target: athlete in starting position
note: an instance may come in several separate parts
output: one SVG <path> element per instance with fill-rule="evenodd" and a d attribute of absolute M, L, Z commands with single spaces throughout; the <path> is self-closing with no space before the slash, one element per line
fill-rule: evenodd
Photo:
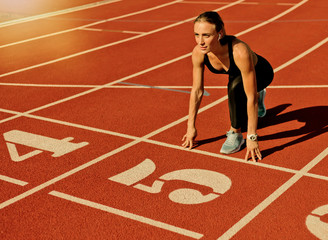
<path fill-rule="evenodd" d="M 246 43 L 233 36 L 226 35 L 224 24 L 218 13 L 214 12 L 204 12 L 195 19 L 194 24 L 194 31 L 197 44 L 193 50 L 192 54 L 193 72 L 193 85 L 190 97 L 188 122 L 187 131 L 182 140 L 183 142 L 182 146 L 192 148 L 197 132 L 195 124 L 197 114 L 202 98 L 204 90 L 204 65 L 212 72 L 216 74 L 229 74 L 228 91 L 228 100 L 231 125 L 230 129 L 227 133 L 227 138 L 220 151 L 221 153 L 230 154 L 239 151 L 244 142 L 243 136 L 241 132 L 241 127 L 247 123 L 247 141 L 246 139 L 247 151 L 244 159 L 248 160 L 250 156 L 254 162 L 257 157 L 260 161 L 262 158 L 256 133 L 257 129 L 258 117 L 264 117 L 266 110 L 264 104 L 265 88 L 272 82 L 274 74 L 271 66 L 267 60 L 253 52 Z"/>

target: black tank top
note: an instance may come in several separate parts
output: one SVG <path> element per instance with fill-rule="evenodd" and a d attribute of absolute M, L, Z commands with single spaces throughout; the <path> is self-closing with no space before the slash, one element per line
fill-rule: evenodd
<path fill-rule="evenodd" d="M 240 75 L 241 75 L 241 73 L 239 69 L 236 65 L 234 61 L 232 47 L 232 41 L 236 38 L 235 36 L 227 35 L 222 39 L 220 40 L 221 44 L 228 44 L 228 48 L 229 58 L 230 65 L 228 71 L 224 70 L 218 70 L 214 68 L 211 64 L 207 55 L 206 53 L 204 56 L 204 63 L 210 71 L 216 74 L 229 74 L 229 77 Z"/>

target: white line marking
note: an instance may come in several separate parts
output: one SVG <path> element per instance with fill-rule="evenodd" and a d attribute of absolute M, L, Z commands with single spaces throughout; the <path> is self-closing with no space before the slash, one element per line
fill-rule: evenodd
<path fill-rule="evenodd" d="M 258 205 L 227 231 L 220 237 L 219 236 L 218 240 L 227 240 L 231 238 L 239 231 L 244 227 L 259 214 L 284 193 L 305 175 L 301 172 L 307 172 L 310 170 L 323 159 L 328 155 L 328 148 L 327 148 L 322 152 L 320 154 L 304 167 L 301 170 L 300 173 L 297 173 L 281 186 L 263 201 Z"/>
<path fill-rule="evenodd" d="M 285 15 L 289 13 L 299 7 L 307 2 L 309 0 L 304 0 L 302 1 L 290 8 L 280 14 L 279 14 L 272 18 L 259 24 L 247 29 L 246 30 L 239 33 L 234 36 L 239 36 L 254 30 L 258 28 L 274 21 L 279 18 L 280 18 Z"/>
<path fill-rule="evenodd" d="M 80 28 L 80 30 L 94 31 L 100 32 L 104 30 L 101 29 L 91 28 Z"/>
<path fill-rule="evenodd" d="M 296 4 L 294 3 L 273 3 L 267 2 L 269 3 L 255 2 L 246 2 L 242 4 L 258 5 L 279 5 L 292 6 Z"/>
<path fill-rule="evenodd" d="M 76 54 L 67 55 L 67 56 L 55 59 L 45 62 L 31 66 L 20 69 L 10 72 L 5 73 L 0 75 L 0 78 L 18 73 L 29 70 L 44 66 L 58 62 L 72 58 L 96 51 L 113 46 L 119 44 L 133 40 L 146 36 L 165 30 L 185 23 L 190 21 L 194 19 L 196 17 L 192 17 L 185 20 L 156 29 L 146 33 L 135 36 L 118 41 L 103 45 L 93 48 L 75 53 Z M 215 10 L 216 11 L 218 11 L 226 8 L 231 7 L 245 0 L 239 0 L 237 1 L 232 3 Z"/>
<path fill-rule="evenodd" d="M 242 4 L 249 5 L 259 5 L 259 2 L 245 2 Z"/>
<path fill-rule="evenodd" d="M 178 3 L 181 0 L 174 0 L 174 1 L 160 5 L 146 9 L 131 13 L 103 20 L 84 25 L 77 27 L 53 33 L 43 35 L 36 37 L 23 40 L 7 44 L 0 46 L 0 48 L 2 48 L 11 46 L 24 43 L 31 41 L 37 40 L 53 36 L 66 33 L 77 30 L 90 27 L 96 25 L 116 20 L 136 15 L 155 10 L 161 8 Z"/>
<path fill-rule="evenodd" d="M 23 181 L 9 177 L 8 176 L 0 175 L 0 180 L 1 180 L 11 183 L 22 186 L 24 186 L 28 184 L 28 182 Z"/>
<path fill-rule="evenodd" d="M 149 139 L 111 131 L 83 125 L 49 118 L 45 117 L 37 116 L 38 115 L 25 114 L 15 111 L 3 109 L 0 108 L 0 112 L 2 112 L 19 115 L 20 114 L 28 118 L 44 121 L 66 126 L 73 127 L 99 133 L 125 138 L 133 140 L 137 140 L 141 142 L 144 142 L 160 146 L 180 150 L 190 152 L 190 150 L 182 148 L 181 146 L 158 141 Z M 246 164 L 249 164 L 260 167 L 276 170 L 288 173 L 301 173 L 306 176 L 327 181 L 328 181 L 328 176 L 319 175 L 310 173 L 301 172 L 298 170 L 291 169 L 283 167 L 267 164 L 260 162 L 254 163 L 251 161 L 246 161 L 242 158 L 237 158 L 226 155 L 219 154 L 196 149 L 193 149 L 192 152 L 203 155 L 214 157 Z M 226 100 L 226 97 L 222 97 L 224 98 L 218 100 L 212 104 L 214 106 Z M 207 109 L 200 109 L 201 113 Z"/>
<path fill-rule="evenodd" d="M 219 2 L 215 2 L 199 1 L 182 1 L 179 3 L 186 4 L 227 4 L 230 2 L 221 2 L 223 1 Z"/>
<path fill-rule="evenodd" d="M 190 237 L 195 239 L 199 239 L 203 237 L 203 234 L 188 230 L 178 227 L 165 223 L 148 218 L 135 214 L 121 210 L 117 209 L 101 204 L 84 199 L 56 191 L 52 191 L 48 193 L 53 196 L 73 202 L 79 204 L 93 208 L 113 214 L 126 218 L 146 224 L 159 228 L 173 232 L 182 235 Z"/>
<path fill-rule="evenodd" d="M 328 85 L 283 85 L 281 86 L 270 86 L 267 88 L 276 89 L 280 89 L 295 88 L 327 88 L 328 86 Z"/>
<path fill-rule="evenodd" d="M 103 86 L 101 85 L 74 85 L 56 84 L 34 84 L 16 83 L 0 83 L 0 85 L 5 86 L 10 86 L 27 87 L 41 87 L 62 88 L 93 88 Z M 123 87 L 125 87 L 124 85 Z M 129 87 L 128 85 L 127 87 Z"/>
<path fill-rule="evenodd" d="M 125 30 L 121 31 L 124 33 L 135 34 L 145 34 L 145 32 L 129 31 Z"/>
<path fill-rule="evenodd" d="M 80 28 L 80 30 L 94 31 L 99 32 L 116 32 L 121 33 L 136 34 L 145 34 L 145 32 L 130 31 L 122 30 L 116 30 L 104 29 L 88 28 Z"/>
<path fill-rule="evenodd" d="M 287 6 L 291 6 L 296 4 L 294 3 L 277 3 L 277 5 Z"/>
<path fill-rule="evenodd" d="M 60 15 L 74 12 L 88 9 L 96 7 L 121 1 L 123 0 L 105 0 L 101 1 L 87 4 L 80 6 L 70 8 L 56 11 L 28 17 L 17 19 L 11 20 L 6 22 L 0 23 L 0 28 L 5 27 L 11 26 L 17 24 L 33 21 L 56 16 Z"/>
<path fill-rule="evenodd" d="M 85 85 L 53 84 L 37 84 L 15 83 L 0 83 L 0 86 L 26 87 L 35 87 L 56 88 L 95 88 L 103 86 L 104 85 Z M 303 88 L 327 88 L 328 86 L 328 85 L 278 85 L 274 86 L 268 86 L 268 88 L 276 89 Z M 103 88 L 109 88 L 130 89 L 140 89 L 149 88 L 148 86 L 128 85 L 110 85 Z M 190 89 L 193 87 L 191 86 L 176 86 L 156 85 L 152 87 L 154 87 L 158 88 L 179 89 Z M 205 89 L 225 89 L 228 87 L 225 85 L 223 86 L 205 86 Z"/>
<path fill-rule="evenodd" d="M 302 58 L 313 51 L 320 47 L 324 44 L 327 43 L 328 39 L 328 37 L 324 39 L 306 51 L 300 54 L 294 58 L 290 60 L 284 64 L 280 66 L 275 70 L 278 71 L 279 71 L 279 70 L 288 66 L 293 63 Z"/>
<path fill-rule="evenodd" d="M 259 4 L 264 5 L 287 5 L 285 6 L 295 5 L 295 3 L 268 3 L 252 2 L 244 2 L 240 4 L 249 5 L 261 5 Z M 230 2 L 216 2 L 212 1 L 214 2 L 206 1 L 185 1 L 185 0 L 180 3 L 187 4 L 226 4 Z"/>

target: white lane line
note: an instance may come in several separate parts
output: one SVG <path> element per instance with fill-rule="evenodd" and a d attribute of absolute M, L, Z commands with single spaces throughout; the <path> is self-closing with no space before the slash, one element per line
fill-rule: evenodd
<path fill-rule="evenodd" d="M 85 85 L 57 84 L 36 84 L 16 83 L 0 83 L 0 86 L 24 87 L 35 87 L 56 88 L 94 88 L 104 86 L 102 85 Z M 121 89 L 130 88 L 149 88 L 149 85 L 110 85 L 112 86 L 107 86 L 104 88 L 123 88 Z M 152 87 L 156 87 L 159 88 L 180 89 L 191 89 L 192 86 L 165 86 L 164 86 L 157 85 Z M 208 86 L 208 88 L 215 89 L 228 88 L 225 86 Z M 318 85 L 319 86 L 327 86 L 325 85 Z M 313 85 L 313 86 L 317 86 L 317 85 Z M 305 85 L 308 86 L 310 85 Z"/>
<path fill-rule="evenodd" d="M 104 31 L 102 29 L 90 28 L 80 28 L 80 30 L 96 31 L 99 32 Z"/>
<path fill-rule="evenodd" d="M 225 1 L 216 2 L 200 1 L 186 1 L 184 0 L 179 3 L 186 4 L 213 4 L 211 5 L 216 4 L 227 4 L 231 2 L 223 2 Z"/>
<path fill-rule="evenodd" d="M 0 78 L 12 75 L 18 73 L 33 69 L 51 64 L 65 60 L 73 58 L 79 56 L 96 51 L 116 45 L 140 38 L 146 36 L 165 30 L 185 23 L 190 21 L 194 19 L 196 17 L 192 17 L 185 20 L 180 21 L 176 23 L 165 26 L 151 31 L 143 34 L 138 35 L 118 41 L 103 45 L 97 47 L 82 51 L 59 58 L 55 59 L 45 62 L 31 66 L 20 69 L 5 73 L 0 75 Z M 218 11 L 234 6 L 245 0 L 239 0 L 237 1 L 222 7 L 214 10 L 214 11 Z"/>
<path fill-rule="evenodd" d="M 290 60 L 284 64 L 278 67 L 277 70 L 278 72 L 281 69 L 286 67 L 307 55 L 308 54 L 320 47 L 326 43 L 327 43 L 328 39 L 328 37 L 324 39 L 312 47 L 310 48 L 306 51 L 300 54 L 294 58 Z"/>
<path fill-rule="evenodd" d="M 295 3 L 277 3 L 277 5 L 288 6 L 295 5 Z"/>
<path fill-rule="evenodd" d="M 15 184 L 17 185 L 24 186 L 28 184 L 28 182 L 23 181 L 13 178 L 3 175 L 0 174 L 0 180 Z"/>
<path fill-rule="evenodd" d="M 290 8 L 280 14 L 279 14 L 272 18 L 259 24 L 247 29 L 246 30 L 241 32 L 235 35 L 238 36 L 239 36 L 254 30 L 265 25 L 274 21 L 280 18 L 296 9 L 307 2 L 308 2 L 308 0 L 304 0 L 296 4 Z"/>
<path fill-rule="evenodd" d="M 271 2 L 273 3 L 268 2 L 270 3 L 256 2 L 246 2 L 243 4 L 256 5 L 279 5 L 292 6 L 296 4 L 294 3 L 275 3 Z"/>
<path fill-rule="evenodd" d="M 0 48 L 3 48 L 11 46 L 28 42 L 45 38 L 70 32 L 81 29 L 90 27 L 96 25 L 112 21 L 128 17 L 144 13 L 158 9 L 175 4 L 181 1 L 182 0 L 174 0 L 174 1 L 160 5 L 146 9 L 127 14 L 102 20 L 88 24 L 77 27 L 56 32 L 39 36 L 11 43 L 3 45 L 0 46 Z"/>
<path fill-rule="evenodd" d="M 103 86 L 104 85 L 84 85 L 56 84 L 37 84 L 15 83 L 0 83 L 0 86 L 24 87 L 34 87 L 55 88 L 95 88 Z M 275 89 L 306 88 L 328 88 L 328 85 L 275 85 L 271 86 L 268 86 L 268 88 Z M 143 85 L 110 85 L 103 88 L 108 88 L 129 89 L 140 89 L 149 88 L 149 86 Z M 177 85 L 177 86 L 173 85 L 169 86 L 165 85 L 155 85 L 151 87 L 155 87 L 157 88 L 178 89 L 190 89 L 193 87 L 191 86 L 181 86 Z M 205 89 L 225 89 L 228 87 L 225 85 L 223 86 L 206 86 Z"/>
<path fill-rule="evenodd" d="M 121 1 L 123 0 L 104 0 L 102 1 L 96 2 L 70 8 L 42 14 L 27 17 L 8 21 L 1 23 L 0 24 L 0 28 L 5 27 L 11 26 L 17 24 L 33 21 L 56 16 L 60 15 L 74 12 L 84 10 L 109 4 Z"/>
<path fill-rule="evenodd" d="M 220 2 L 200 1 L 189 1 L 184 0 L 180 3 L 187 4 L 226 4 L 230 2 L 218 1 Z M 284 5 L 288 6 L 295 5 L 295 3 L 269 3 L 253 2 L 244 2 L 240 4 L 249 5 L 280 5 Z"/>
<path fill-rule="evenodd" d="M 89 28 L 80 28 L 80 30 L 92 31 L 101 32 L 116 32 L 121 33 L 136 34 L 145 34 L 145 32 L 130 31 L 122 30 L 115 30 L 105 29 Z"/>
<path fill-rule="evenodd" d="M 227 240 L 231 238 L 250 222 L 252 220 L 264 210 L 272 203 L 290 188 L 298 181 L 304 176 L 303 172 L 307 172 L 310 170 L 328 155 L 328 148 L 327 148 L 322 152 L 320 154 L 304 167 L 303 167 L 299 173 L 297 173 L 281 186 L 269 196 L 246 215 L 221 236 L 217 239 L 220 240 Z"/>
<path fill-rule="evenodd" d="M 328 85 L 282 85 L 280 86 L 270 86 L 267 88 L 276 89 L 280 89 L 295 88 L 327 88 L 328 86 Z"/>
<path fill-rule="evenodd" d="M 199 239 L 203 237 L 203 234 L 202 234 L 172 225 L 145 217 L 118 209 L 114 208 L 101 204 L 84 199 L 77 197 L 64 193 L 56 191 L 50 191 L 49 194 L 56 197 L 89 207 L 110 213 L 119 216 L 126 218 L 146 224 L 162 229 L 176 233 L 182 235 L 190 237 L 195 239 Z"/>
<path fill-rule="evenodd" d="M 138 137 L 130 135 L 112 131 L 83 125 L 50 118 L 29 114 L 24 114 L 20 112 L 4 109 L 0 108 L 0 112 L 3 112 L 16 115 L 20 114 L 25 117 L 38 120 L 57 124 L 81 129 L 94 132 L 115 136 L 128 139 L 135 140 L 173 149 L 190 152 L 190 150 L 180 147 L 182 146 L 167 143 L 142 137 Z M 211 152 L 196 149 L 192 149 L 192 152 L 203 155 L 207 156 L 214 157 L 245 164 L 249 164 L 254 166 L 266 168 L 288 173 L 301 173 L 306 176 L 327 181 L 328 181 L 328 176 L 325 176 L 311 173 L 301 172 L 302 171 L 268 164 L 261 162 L 254 163 L 251 161 L 246 161 L 242 158 L 238 158 Z M 212 103 L 212 108 L 218 104 L 226 100 L 226 96 Z M 207 109 L 200 109 L 201 113 Z M 181 118 L 176 124 L 181 123 Z M 182 118 L 185 120 L 187 118 Z"/>
<path fill-rule="evenodd" d="M 145 34 L 145 32 L 132 31 L 122 30 L 122 33 L 137 34 Z M 105 29 L 104 31 L 106 31 Z"/>

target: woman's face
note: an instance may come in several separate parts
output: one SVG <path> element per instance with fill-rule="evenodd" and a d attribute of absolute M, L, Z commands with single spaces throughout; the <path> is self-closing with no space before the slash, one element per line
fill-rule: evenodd
<path fill-rule="evenodd" d="M 215 25 L 208 22 L 203 21 L 205 22 L 199 21 L 201 22 L 197 22 L 194 24 L 194 28 L 195 38 L 196 42 L 200 49 L 204 54 L 209 52 L 217 46 L 218 42 L 219 33 L 215 30 Z"/>

